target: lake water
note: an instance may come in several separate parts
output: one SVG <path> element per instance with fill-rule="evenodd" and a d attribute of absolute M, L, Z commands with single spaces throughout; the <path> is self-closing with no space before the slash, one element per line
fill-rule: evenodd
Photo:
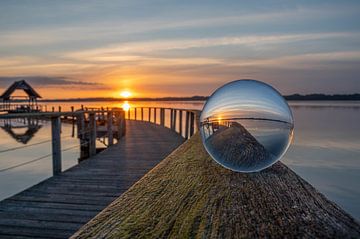
<path fill-rule="evenodd" d="M 291 146 L 281 161 L 287 165 L 321 192 L 357 219 L 360 220 L 360 110 L 360 102 L 328 102 L 290 102 L 295 121 L 294 139 Z M 28 140 L 27 145 L 15 140 L 14 135 L 24 135 L 26 130 L 21 128 L 12 129 L 12 133 L 4 127 L 0 128 L 0 200 L 8 197 L 51 176 L 52 172 L 51 156 L 26 164 L 22 164 L 51 153 L 50 130 L 49 122 L 40 122 L 41 128 L 35 127 L 28 138 L 21 140 Z M 72 137 L 72 126 L 68 124 L 62 124 L 62 149 L 68 148 L 69 150 L 63 153 L 63 170 L 75 165 L 79 156 L 78 140 Z M 131 107 L 147 106 L 156 107 L 168 107 L 190 109 L 202 109 L 203 102 L 128 102 Z M 81 104 L 88 107 L 122 107 L 123 102 L 85 102 L 47 103 L 49 110 L 53 106 L 61 105 L 63 111 L 69 110 L 72 105 L 79 109 Z M 9 148 L 18 147 L 37 143 L 42 143 L 34 146 L 26 147 L 15 151 L 1 152 Z M 24 122 L 12 122 L 13 125 L 21 126 Z M 5 126 L 4 122 L 0 122 L 0 126 Z M 15 168 L 10 168 L 17 165 L 21 165 Z"/>

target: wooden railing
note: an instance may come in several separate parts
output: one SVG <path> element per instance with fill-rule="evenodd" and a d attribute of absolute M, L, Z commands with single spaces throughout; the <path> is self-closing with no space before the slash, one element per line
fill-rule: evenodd
<path fill-rule="evenodd" d="M 145 121 L 167 127 L 176 132 L 186 139 L 189 139 L 199 129 L 198 125 L 200 114 L 200 110 L 194 110 L 173 108 L 153 107 L 134 107 L 129 109 L 126 113 L 126 119 L 130 120 L 134 120 Z"/>
<path fill-rule="evenodd" d="M 80 140 L 80 149 L 81 154 L 79 159 L 81 160 L 96 154 L 96 142 L 97 136 L 107 136 L 108 146 L 111 146 L 114 142 L 114 136 L 119 141 L 121 137 L 125 135 L 125 115 L 122 109 L 113 108 L 108 110 L 94 110 L 86 111 L 80 110 L 68 112 L 38 112 L 26 113 L 6 114 L 0 115 L 0 119 L 25 118 L 35 118 L 51 120 L 51 135 L 52 149 L 53 171 L 54 176 L 62 172 L 62 168 L 61 155 L 63 151 L 61 147 L 61 122 L 67 120 L 77 124 L 77 136 Z"/>

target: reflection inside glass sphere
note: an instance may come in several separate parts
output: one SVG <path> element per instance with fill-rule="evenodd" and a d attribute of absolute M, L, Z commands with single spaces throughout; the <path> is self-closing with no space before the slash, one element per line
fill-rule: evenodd
<path fill-rule="evenodd" d="M 216 162 L 229 169 L 240 172 L 255 172 L 267 168 L 281 158 L 286 151 L 292 138 L 293 132 L 293 119 L 291 111 L 285 99 L 272 87 L 264 83 L 253 80 L 237 80 L 229 83 L 216 90 L 207 101 L 202 111 L 200 118 L 200 129 L 203 142 L 207 151 Z"/>

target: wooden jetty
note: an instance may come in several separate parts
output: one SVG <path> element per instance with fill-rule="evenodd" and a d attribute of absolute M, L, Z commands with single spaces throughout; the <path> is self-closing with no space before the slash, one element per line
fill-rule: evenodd
<path fill-rule="evenodd" d="M 181 144 L 195 132 L 195 112 L 190 110 L 159 108 L 150 108 L 132 109 L 126 122 L 126 127 L 122 127 L 125 115 L 117 109 L 84 109 L 78 111 L 64 112 L 46 112 L 0 115 L 0 119 L 37 118 L 50 119 L 52 127 L 53 174 L 54 176 L 34 186 L 0 202 L 0 238 L 68 238 L 115 199 L 129 188 L 151 169 Z M 86 141 L 87 149 L 90 158 L 64 172 L 61 169 L 61 139 L 60 134 L 62 121 L 69 122 L 76 122 L 81 147 L 84 140 Z M 108 137 L 107 141 L 110 147 L 96 155 L 95 139 L 99 133 Z M 148 111 L 147 117 L 138 118 L 136 112 L 141 111 Z M 117 136 L 117 143 L 113 145 L 112 138 L 115 132 Z M 176 117 L 176 113 L 185 117 Z M 165 119 L 167 115 L 172 116 L 167 120 Z M 169 128 L 164 127 L 167 121 Z M 127 129 L 124 135 L 123 129 Z"/>
<path fill-rule="evenodd" d="M 327 199 L 309 184 L 280 162 L 259 173 L 245 174 L 233 172 L 218 165 L 210 158 L 203 148 L 199 134 L 196 134 L 165 159 L 104 210 L 72 236 L 73 239 L 88 238 L 360 238 L 360 225 L 354 219 L 335 204 Z"/>
<path fill-rule="evenodd" d="M 130 187 L 152 168 L 182 143 L 184 139 L 178 134 L 168 129 L 152 123 L 129 120 L 127 124 L 127 134 L 119 143 L 64 172 L 48 179 L 18 194 L 0 202 L 0 238 L 26 238 L 30 237 L 43 238 L 66 238 L 70 236 Z"/>
<path fill-rule="evenodd" d="M 81 238 L 225 238 L 282 237 L 360 238 L 360 224 L 335 204 L 327 199 L 309 184 L 280 162 L 259 173 L 245 174 L 232 172 L 216 164 L 205 151 L 198 133 L 191 137 L 198 129 L 196 122 L 198 115 L 196 111 L 164 108 L 134 108 L 126 113 L 126 133 L 118 142 L 95 156 L 94 138 L 100 126 L 107 130 L 108 137 L 112 138 L 113 124 L 122 120 L 103 120 L 114 118 L 112 113 L 94 110 L 85 109 L 88 115 L 84 121 L 81 116 L 85 111 L 54 113 L 41 113 L 48 117 L 51 116 L 55 143 L 53 143 L 53 161 L 55 166 L 54 176 L 18 194 L 0 202 L 0 238 Z M 64 172 L 58 168 L 58 147 L 59 123 L 64 116 L 76 117 L 81 132 L 89 132 L 89 153 L 91 158 Z M 98 118 L 104 113 L 109 116 Z"/>

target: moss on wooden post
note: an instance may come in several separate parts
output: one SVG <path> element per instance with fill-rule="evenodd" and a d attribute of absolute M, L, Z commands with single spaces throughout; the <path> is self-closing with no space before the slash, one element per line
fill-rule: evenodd
<path fill-rule="evenodd" d="M 218 238 L 291 237 L 336 237 L 340 238 L 347 237 L 360 238 L 360 226 L 353 218 L 336 205 L 328 200 L 311 186 L 283 164 L 279 162 L 270 168 L 259 173 L 247 174 L 236 173 L 228 170 L 214 163 L 204 150 L 199 135 L 196 134 L 164 160 L 103 211 L 76 233 L 72 238 Z"/>

